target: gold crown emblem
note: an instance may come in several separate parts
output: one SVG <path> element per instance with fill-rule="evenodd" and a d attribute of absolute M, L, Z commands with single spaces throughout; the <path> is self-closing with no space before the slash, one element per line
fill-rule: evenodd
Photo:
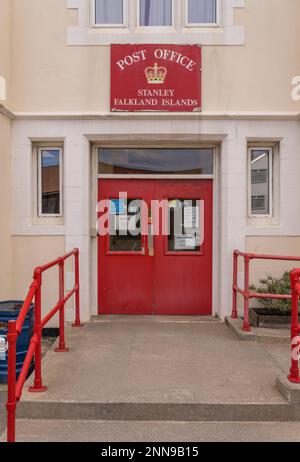
<path fill-rule="evenodd" d="M 149 84 L 163 84 L 167 75 L 167 69 L 164 67 L 159 67 L 157 63 L 156 64 L 155 62 L 154 67 L 148 67 L 145 69 L 145 73 L 147 80 Z"/>

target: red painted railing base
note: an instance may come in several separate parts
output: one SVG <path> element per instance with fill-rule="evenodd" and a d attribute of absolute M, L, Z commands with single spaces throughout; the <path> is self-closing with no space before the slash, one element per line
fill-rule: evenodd
<path fill-rule="evenodd" d="M 291 375 L 289 375 L 286 377 L 290 380 L 289 381 L 293 383 L 300 384 L 300 377 L 296 378 Z"/>
<path fill-rule="evenodd" d="M 247 326 L 243 327 L 242 326 L 242 330 L 246 332 L 251 332 L 252 330 L 250 326 L 247 327 Z"/>
<path fill-rule="evenodd" d="M 30 386 L 28 389 L 29 392 L 32 393 L 42 393 L 47 392 L 48 388 L 47 386 L 43 386 L 38 388 L 33 387 L 35 386 Z"/>
<path fill-rule="evenodd" d="M 69 348 L 56 348 L 54 351 L 57 353 L 68 353 L 70 351 Z"/>

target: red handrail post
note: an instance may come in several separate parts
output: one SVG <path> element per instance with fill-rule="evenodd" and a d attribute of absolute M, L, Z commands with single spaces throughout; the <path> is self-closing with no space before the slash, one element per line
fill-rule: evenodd
<path fill-rule="evenodd" d="M 43 392 L 47 391 L 47 387 L 43 386 L 42 379 L 41 365 L 42 355 L 41 341 L 42 337 L 42 331 L 41 308 L 41 295 L 42 275 L 42 271 L 40 267 L 36 267 L 34 274 L 34 278 L 37 284 L 37 288 L 35 296 L 34 326 L 34 333 L 37 337 L 38 340 L 35 351 L 35 371 L 34 386 L 29 387 L 29 391 L 36 393 Z"/>
<path fill-rule="evenodd" d="M 237 319 L 238 315 L 237 310 L 237 280 L 238 260 L 238 252 L 236 249 L 233 254 L 233 286 L 232 288 L 233 292 L 232 297 L 233 295 L 232 304 L 232 316 L 231 314 L 232 319 Z"/>
<path fill-rule="evenodd" d="M 76 290 L 75 294 L 76 314 L 75 323 L 71 326 L 79 328 L 78 327 L 84 326 L 81 324 L 80 317 L 80 293 L 79 272 L 79 249 L 75 249 L 75 282 Z"/>
<path fill-rule="evenodd" d="M 250 332 L 251 328 L 249 322 L 249 294 L 250 296 L 249 287 L 249 276 L 250 256 L 247 254 L 245 254 L 244 259 L 244 318 L 243 327 L 242 329 L 246 332 Z"/>
<path fill-rule="evenodd" d="M 6 410 L 7 408 L 7 443 L 15 442 L 16 411 L 16 348 L 17 340 L 16 321 L 8 321 L 8 332 L 7 336 L 8 346 L 8 388 Z"/>
<path fill-rule="evenodd" d="M 59 347 L 55 349 L 55 352 L 61 353 L 64 352 L 69 352 L 69 348 L 66 348 L 65 341 L 65 317 L 64 312 L 65 308 L 64 297 L 65 288 L 64 267 L 64 261 L 63 258 L 59 264 L 59 302 L 63 302 L 61 308 L 60 306 L 59 315 Z"/>
<path fill-rule="evenodd" d="M 299 324 L 298 309 L 299 296 L 297 288 L 300 273 L 299 270 L 293 270 L 290 274 L 291 287 L 292 297 L 292 310 L 291 333 L 291 364 L 290 373 L 288 376 L 289 380 L 294 383 L 300 383 L 299 370 L 299 345 L 300 341 L 299 334 Z"/>

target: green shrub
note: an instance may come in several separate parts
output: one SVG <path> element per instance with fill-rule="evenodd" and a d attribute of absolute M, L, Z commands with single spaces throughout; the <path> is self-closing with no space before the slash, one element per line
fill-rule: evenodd
<path fill-rule="evenodd" d="M 264 279 L 259 280 L 259 286 L 251 285 L 250 287 L 250 291 L 260 293 L 283 294 L 291 294 L 290 281 L 290 272 L 286 271 L 281 278 L 276 278 L 270 275 L 269 275 Z M 258 299 L 265 309 L 271 310 L 283 315 L 288 315 L 291 311 L 291 300 L 279 299 Z"/>

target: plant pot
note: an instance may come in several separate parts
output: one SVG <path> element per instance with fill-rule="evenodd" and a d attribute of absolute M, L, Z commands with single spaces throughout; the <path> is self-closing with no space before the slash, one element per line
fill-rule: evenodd
<path fill-rule="evenodd" d="M 280 329 L 281 328 L 289 328 L 291 324 L 291 315 L 280 314 L 277 312 L 272 312 L 272 310 L 268 310 L 265 308 L 249 308 L 249 318 L 251 326 L 255 327 L 266 328 Z"/>

